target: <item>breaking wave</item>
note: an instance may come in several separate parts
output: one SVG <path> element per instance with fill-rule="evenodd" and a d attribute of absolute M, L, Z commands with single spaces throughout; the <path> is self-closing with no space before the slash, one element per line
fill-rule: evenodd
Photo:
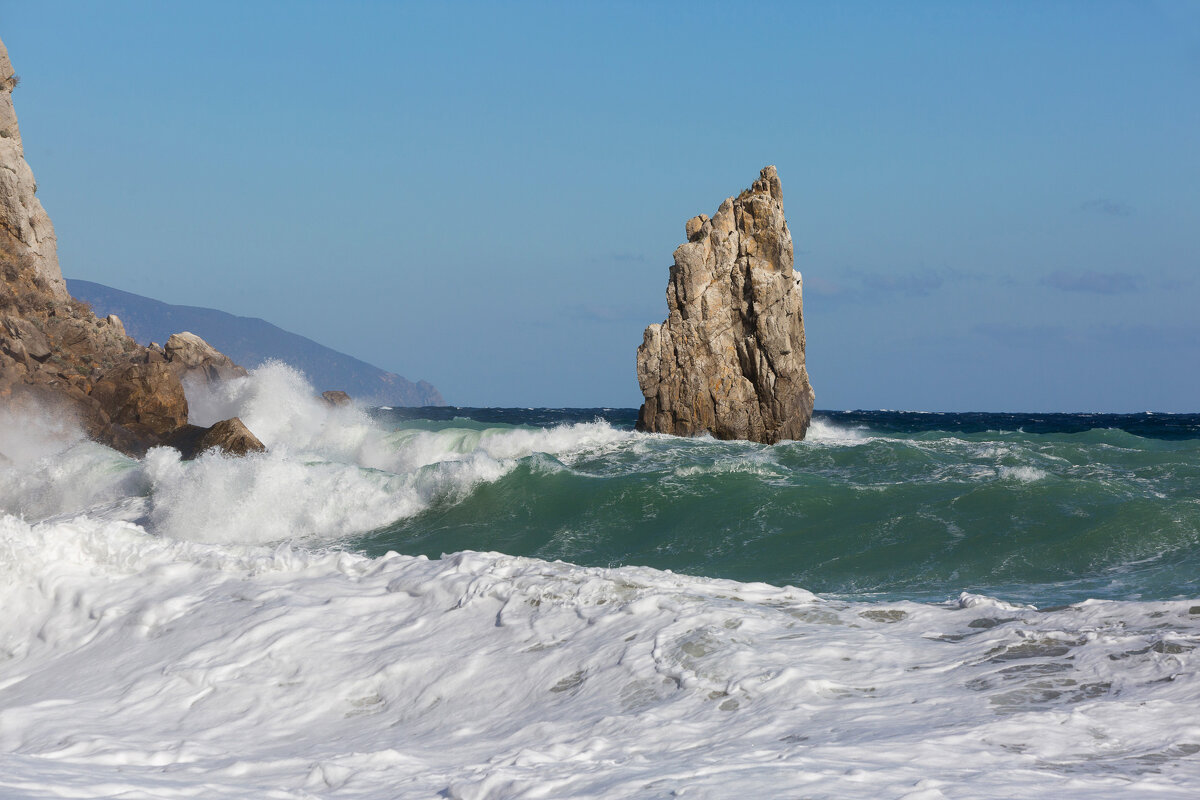
<path fill-rule="evenodd" d="M 214 391 L 188 387 L 194 423 L 239 415 L 270 449 L 241 459 L 210 453 L 187 463 L 168 447 L 133 460 L 88 440 L 61 418 L 0 414 L 0 795 L 43 798 L 398 798 L 669 797 L 800 796 L 854 798 L 1012 797 L 1052 791 L 1063 797 L 1192 797 L 1200 787 L 1200 732 L 1183 710 L 1200 703 L 1195 657 L 1199 644 L 1200 456 L 1195 439 L 1157 440 L 1118 431 L 1053 433 L 989 430 L 876 430 L 860 422 L 816 420 L 809 441 L 771 446 L 639 434 L 601 419 L 554 425 L 480 422 L 467 416 L 415 420 L 396 411 L 328 406 L 293 369 L 269 364 Z"/>

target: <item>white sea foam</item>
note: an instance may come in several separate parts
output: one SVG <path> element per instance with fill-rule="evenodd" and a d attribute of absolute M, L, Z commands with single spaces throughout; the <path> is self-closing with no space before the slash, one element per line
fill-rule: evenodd
<path fill-rule="evenodd" d="M 864 442 L 873 438 L 864 429 L 839 426 L 831 422 L 818 418 L 813 418 L 810 423 L 804 441 L 828 445 L 844 445 Z"/>
<path fill-rule="evenodd" d="M 1033 483 L 1045 479 L 1048 475 L 1047 471 L 1030 466 L 1001 466 L 998 470 L 999 477 L 1003 480 L 1014 480 L 1023 483 Z"/>
<path fill-rule="evenodd" d="M 51 415 L 5 413 L 0 433 L 0 508 L 34 521 L 83 513 L 99 518 L 135 521 L 153 533 L 204 542 L 263 543 L 292 539 L 335 541 L 417 514 L 437 501 L 460 499 L 480 483 L 499 480 L 525 458 L 541 453 L 567 462 L 637 443 L 641 436 L 598 422 L 534 429 L 510 428 L 391 431 L 354 406 L 333 407 L 321 400 L 297 370 L 278 362 L 269 362 L 247 376 L 212 387 L 189 385 L 190 422 L 204 425 L 236 415 L 268 446 L 268 452 L 239 459 L 211 453 L 185 463 L 172 448 L 156 448 L 139 462 L 84 439 L 76 428 Z"/>
<path fill-rule="evenodd" d="M 71 514 L 116 503 L 142 493 L 144 482 L 133 461 L 86 439 L 78 427 L 69 419 L 28 409 L 18 412 L 0 407 L 0 509 L 32 519 L 43 519 L 63 514 Z"/>
<path fill-rule="evenodd" d="M 271 364 L 213 394 L 192 398 L 196 422 L 237 414 L 271 446 L 270 452 L 238 460 L 211 453 L 186 464 L 169 448 L 134 461 L 85 440 L 55 419 L 0 418 L 0 658 L 0 798 L 377 798 L 936 797 L 1007 798 L 1052 793 L 1065 798 L 1194 797 L 1200 782 L 1200 726 L 1187 711 L 1200 703 L 1200 617 L 1189 602 L 1090 602 L 1046 612 L 971 593 L 941 604 L 826 602 L 800 589 L 693 578 L 643 568 L 595 569 L 491 553 L 458 553 L 435 560 L 392 554 L 374 560 L 328 546 L 338 539 L 406 516 L 505 475 L 525 458 L 558 470 L 603 455 L 656 453 L 663 440 L 593 423 L 547 429 L 389 430 L 355 408 L 330 408 L 292 370 Z M 730 469 L 774 470 L 788 452 L 746 445 L 723 455 Z M 992 480 L 1022 453 L 980 455 L 959 442 Z M 858 443 L 858 432 L 817 429 L 815 442 Z M 727 445 L 700 439 L 674 444 L 657 468 L 681 452 Z"/>
<path fill-rule="evenodd" d="M 674 470 L 675 476 L 686 477 L 698 475 L 747 474 L 768 478 L 779 477 L 781 469 L 769 460 L 761 457 L 750 456 L 742 458 L 728 458 L 719 460 L 706 464 L 695 464 L 679 467 Z"/>
<path fill-rule="evenodd" d="M 1200 782 L 1200 727 L 1188 713 L 1200 698 L 1192 650 L 1200 640 L 1200 625 L 1186 603 L 1088 603 L 1049 613 L 968 596 L 953 605 L 823 602 L 802 590 L 690 578 L 641 568 L 593 569 L 486 553 L 462 553 L 436 560 L 392 555 L 373 560 L 345 553 L 193 543 L 149 535 L 133 524 L 85 519 L 33 525 L 2 515 L 0 532 L 0 795 L 16 797 L 571 798 L 804 796 L 850 798 L 922 796 L 1005 798 L 1051 792 L 1064 797 L 1191 797 Z"/>

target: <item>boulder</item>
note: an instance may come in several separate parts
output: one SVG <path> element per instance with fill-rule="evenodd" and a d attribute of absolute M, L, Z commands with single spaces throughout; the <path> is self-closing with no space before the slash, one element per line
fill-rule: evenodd
<path fill-rule="evenodd" d="M 113 333 L 121 337 L 125 337 L 128 335 L 124 326 L 124 325 L 118 316 L 114 314 L 109 314 L 103 321 L 103 323 L 109 325 L 112 329 Z"/>
<path fill-rule="evenodd" d="M 198 379 L 206 383 L 211 383 L 248 375 L 247 370 L 236 364 L 227 356 L 214 348 L 203 339 L 189 331 L 171 335 L 164 348 L 164 357 L 169 366 L 181 380 L 187 378 Z"/>
<path fill-rule="evenodd" d="M 209 450 L 215 449 L 230 455 L 243 456 L 255 452 L 263 452 L 267 449 L 262 443 L 244 424 L 239 418 L 235 417 L 215 423 L 208 428 L 192 425 L 182 426 L 167 437 L 165 443 L 179 450 L 184 459 L 192 459 Z"/>
<path fill-rule="evenodd" d="M 199 440 L 199 452 L 216 449 L 231 455 L 243 456 L 253 452 L 263 452 L 267 449 L 263 444 L 243 423 L 239 418 L 235 417 L 213 424 Z"/>
<path fill-rule="evenodd" d="M 767 166 L 749 189 L 724 201 L 712 218 L 701 214 L 685 224 L 686 242 L 676 249 L 667 290 L 668 319 L 648 327 L 637 353 L 637 375 L 645 401 L 639 412 L 638 430 L 687 436 L 708 433 L 719 439 L 745 439 L 765 443 L 804 438 L 815 400 L 806 369 L 801 276 L 795 271 L 792 239 L 784 215 L 781 184 L 774 166 Z"/>
<path fill-rule="evenodd" d="M 188 409 L 186 397 L 179 379 L 169 367 L 162 363 L 135 363 L 122 366 L 107 373 L 92 386 L 90 395 L 112 422 L 130 428 L 135 427 L 160 437 L 171 432 L 187 423 Z"/>
<path fill-rule="evenodd" d="M 352 401 L 351 397 L 346 392 L 339 390 L 329 390 L 322 392 L 321 397 L 328 405 L 336 407 L 350 405 Z"/>
<path fill-rule="evenodd" d="M 52 350 L 46 335 L 29 320 L 18 317 L 6 316 L 0 319 L 0 346 L 14 357 L 21 358 L 25 355 L 39 361 L 44 361 L 51 355 Z"/>
<path fill-rule="evenodd" d="M 132 456 L 140 456 L 187 425 L 188 406 L 180 378 L 197 374 L 210 381 L 247 374 L 228 358 L 191 333 L 172 336 L 166 348 L 144 348 L 129 337 L 119 317 L 97 318 L 88 305 L 69 296 L 59 268 L 53 225 L 35 195 L 36 183 L 25 159 L 11 95 L 17 82 L 4 45 L 0 42 L 0 402 L 15 409 L 37 408 L 76 418 L 90 437 Z M 221 447 L 230 452 L 249 452 L 263 447 L 237 420 L 229 420 L 197 436 L 204 447 Z"/>

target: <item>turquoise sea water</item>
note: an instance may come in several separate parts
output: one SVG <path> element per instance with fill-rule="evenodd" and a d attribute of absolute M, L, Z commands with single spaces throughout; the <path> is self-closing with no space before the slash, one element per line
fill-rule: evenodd
<path fill-rule="evenodd" d="M 1200 594 L 1200 415 L 992 414 L 921 414 L 884 412 L 817 412 L 808 440 L 774 445 L 656 436 L 623 438 L 605 447 L 570 451 L 558 457 L 535 451 L 501 478 L 442 495 L 427 510 L 366 535 L 353 544 L 375 556 L 390 550 L 434 556 L 466 549 L 489 550 L 592 566 L 644 565 L 688 574 L 796 586 L 823 594 L 858 599 L 944 600 L 966 590 L 1044 606 L 1087 599 L 1167 599 Z M 635 409 L 396 409 L 377 412 L 380 421 L 396 429 L 397 444 L 421 430 L 457 438 L 464 453 L 495 435 L 598 420 L 619 429 L 633 429 Z"/>

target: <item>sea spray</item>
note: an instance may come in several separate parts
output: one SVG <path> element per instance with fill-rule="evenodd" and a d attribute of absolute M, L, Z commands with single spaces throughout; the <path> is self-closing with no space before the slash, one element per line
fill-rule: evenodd
<path fill-rule="evenodd" d="M 436 503 L 462 501 L 479 483 L 494 482 L 537 453 L 562 455 L 582 451 L 598 452 L 637 436 L 600 422 L 541 429 L 489 429 L 395 430 L 354 406 L 333 407 L 318 398 L 299 371 L 274 361 L 245 376 L 213 386 L 188 385 L 193 424 L 237 415 L 268 445 L 268 452 L 235 459 L 213 451 L 186 463 L 173 448 L 155 448 L 140 462 L 86 440 L 76 426 L 46 415 L 9 413 L 0 440 L 0 452 L 11 453 L 0 464 L 0 508 L 33 520 L 86 512 L 103 518 L 133 521 L 158 534 L 201 542 L 264 543 L 292 540 L 339 542 L 410 517 Z"/>

